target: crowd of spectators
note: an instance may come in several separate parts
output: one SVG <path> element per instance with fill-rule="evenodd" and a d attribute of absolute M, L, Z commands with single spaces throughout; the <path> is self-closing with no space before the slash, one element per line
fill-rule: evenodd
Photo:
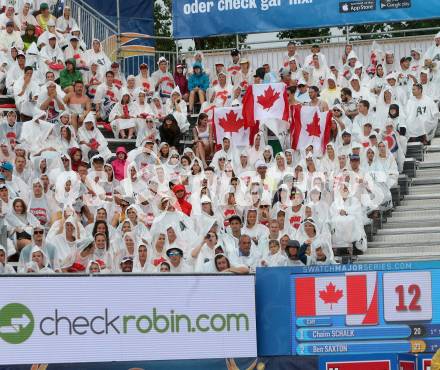
<path fill-rule="evenodd" d="M 408 140 L 429 144 L 436 131 L 439 117 L 440 79 L 440 32 L 428 50 L 408 50 L 408 56 L 396 61 L 392 53 L 373 50 L 368 64 L 363 64 L 351 45 L 347 45 L 339 63 L 331 65 L 316 44 L 304 60 L 298 57 L 295 42 L 289 42 L 283 64 L 254 66 L 237 50 L 232 50 L 230 64 L 207 65 L 201 52 L 196 53 L 192 65 L 180 64 L 171 72 L 167 59 L 160 57 L 153 72 L 148 64 L 141 64 L 137 75 L 124 76 L 118 63 L 110 61 L 98 39 L 87 48 L 67 6 L 58 19 L 50 13 L 51 4 L 24 0 L 16 8 L 7 5 L 0 17 L 0 89 L 14 98 L 16 107 L 5 114 L 0 125 L 0 221 L 6 231 L 0 251 L 0 272 L 39 273 L 164 273 L 218 272 L 247 273 L 258 267 L 293 266 L 336 263 L 334 256 L 363 254 L 368 248 L 364 225 L 393 206 L 390 192 L 402 170 Z M 211 118 L 213 107 L 239 106 L 250 84 L 285 82 L 290 106 L 301 104 L 333 112 L 330 139 L 322 156 L 311 146 L 302 151 L 289 149 L 276 153 L 268 143 L 267 130 L 261 130 L 252 139 L 252 145 L 236 148 L 227 136 L 217 143 Z M 98 124 L 107 123 L 115 138 L 136 140 L 136 149 L 130 150 L 121 145 L 113 154 Z M 194 139 L 193 145 L 183 146 L 180 138 L 191 129 Z M 196 112 L 198 122 L 192 128 L 189 119 Z"/>

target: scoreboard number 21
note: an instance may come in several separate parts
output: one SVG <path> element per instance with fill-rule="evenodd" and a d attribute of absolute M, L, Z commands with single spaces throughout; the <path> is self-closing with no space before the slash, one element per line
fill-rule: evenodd
<path fill-rule="evenodd" d="M 383 273 L 384 306 L 385 320 L 389 322 L 410 321 L 428 321 L 432 319 L 432 300 L 431 273 L 428 271 L 418 271 L 414 272 Z"/>

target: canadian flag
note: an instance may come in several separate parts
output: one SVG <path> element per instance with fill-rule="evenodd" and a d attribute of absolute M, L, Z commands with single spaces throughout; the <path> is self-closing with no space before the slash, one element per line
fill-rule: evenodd
<path fill-rule="evenodd" d="M 321 112 L 318 107 L 303 106 L 298 104 L 294 107 L 291 119 L 291 145 L 293 149 L 302 150 L 313 144 L 314 152 L 315 154 L 320 155 L 325 152 L 325 148 L 330 138 L 330 134 L 332 114 L 330 111 L 326 112 Z"/>
<path fill-rule="evenodd" d="M 304 317 L 342 315 L 346 315 L 346 324 L 355 326 L 360 325 L 374 325 L 378 324 L 379 317 L 378 308 L 378 291 L 377 276 L 376 272 L 360 273 L 348 273 L 343 275 L 316 277 L 304 277 L 295 279 L 295 292 L 296 316 Z"/>
<path fill-rule="evenodd" d="M 221 143 L 224 137 L 229 138 L 233 146 L 247 146 L 249 143 L 249 129 L 245 127 L 245 122 L 242 113 L 242 106 L 238 106 L 234 107 L 215 107 L 213 116 L 216 139 L 217 143 Z"/>
<path fill-rule="evenodd" d="M 263 121 L 269 119 L 278 119 L 288 121 L 289 113 L 289 107 L 286 89 L 286 85 L 283 83 L 271 83 L 269 84 L 253 84 L 248 87 L 243 98 L 243 116 L 246 122 L 247 127 L 251 127 L 256 125 L 256 121 Z"/>

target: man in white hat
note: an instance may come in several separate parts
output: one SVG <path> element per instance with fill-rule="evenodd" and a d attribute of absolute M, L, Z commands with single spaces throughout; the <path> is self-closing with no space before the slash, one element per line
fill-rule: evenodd
<path fill-rule="evenodd" d="M 172 92 L 175 86 L 175 82 L 172 75 L 168 70 L 168 60 L 164 57 L 160 57 L 157 63 L 159 69 L 154 72 L 151 76 L 151 80 L 152 80 L 155 91 L 158 91 L 162 99 L 170 98 Z"/>

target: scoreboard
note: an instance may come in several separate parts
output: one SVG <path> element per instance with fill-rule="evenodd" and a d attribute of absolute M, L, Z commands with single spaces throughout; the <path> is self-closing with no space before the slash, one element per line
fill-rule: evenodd
<path fill-rule="evenodd" d="M 311 266 L 290 274 L 291 305 L 292 355 L 331 355 L 336 354 L 359 355 L 383 353 L 396 354 L 410 353 L 417 354 L 434 352 L 440 348 L 440 262 L 429 262 L 427 263 L 410 263 L 405 270 L 405 263 L 391 264 L 365 264 L 353 265 L 345 271 L 342 266 Z M 343 365 L 332 368 L 344 369 Z"/>

